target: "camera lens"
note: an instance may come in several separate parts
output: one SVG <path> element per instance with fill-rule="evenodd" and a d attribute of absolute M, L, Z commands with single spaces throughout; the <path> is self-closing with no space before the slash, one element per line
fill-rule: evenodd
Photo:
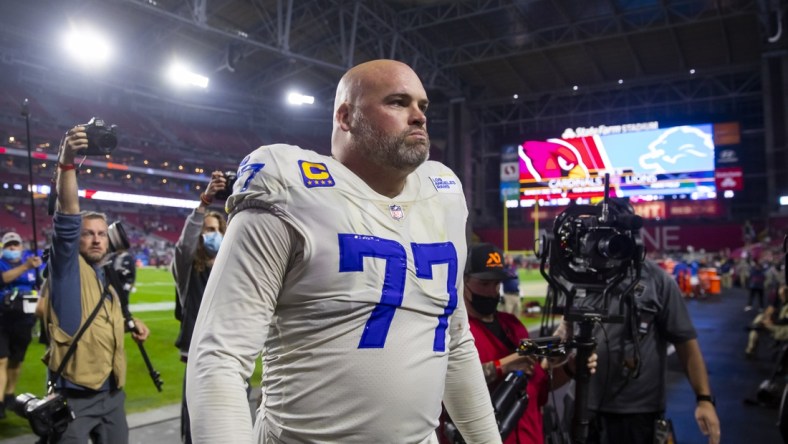
<path fill-rule="evenodd" d="M 97 138 L 96 142 L 98 146 L 102 151 L 109 152 L 113 150 L 117 145 L 117 139 L 115 135 L 109 132 L 102 134 Z"/>
<path fill-rule="evenodd" d="M 118 221 L 117 221 L 109 225 L 107 233 L 108 233 L 109 246 L 111 252 L 126 250 L 130 248 L 128 237 L 122 224 Z"/>
<path fill-rule="evenodd" d="M 21 417 L 26 418 L 27 406 L 31 401 L 35 402 L 38 401 L 38 398 L 32 394 L 28 393 L 24 393 L 17 396 L 13 405 L 13 411 Z"/>
<path fill-rule="evenodd" d="M 634 243 L 630 237 L 622 234 L 612 234 L 599 240 L 597 247 L 599 253 L 606 258 L 616 260 L 624 260 L 629 258 L 633 255 L 635 247 Z"/>

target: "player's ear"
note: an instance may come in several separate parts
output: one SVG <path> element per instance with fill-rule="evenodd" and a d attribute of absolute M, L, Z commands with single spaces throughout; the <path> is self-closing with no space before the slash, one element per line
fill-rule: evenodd
<path fill-rule="evenodd" d="M 347 102 L 343 102 L 337 109 L 335 113 L 335 119 L 339 127 L 344 131 L 350 131 L 351 127 L 351 107 Z"/>

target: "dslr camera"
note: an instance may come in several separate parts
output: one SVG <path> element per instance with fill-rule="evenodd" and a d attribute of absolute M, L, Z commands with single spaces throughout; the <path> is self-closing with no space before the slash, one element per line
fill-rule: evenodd
<path fill-rule="evenodd" d="M 69 424 L 75 417 L 73 412 L 62 395 L 53 393 L 41 399 L 29 393 L 18 395 L 14 408 L 15 413 L 21 417 L 26 418 L 35 434 L 42 437 L 58 433 L 64 432 Z"/>
<path fill-rule="evenodd" d="M 111 153 L 117 146 L 117 125 L 107 125 L 103 120 L 93 116 L 88 123 L 84 125 L 88 140 L 88 148 L 82 153 L 85 155 L 106 155 Z"/>
<path fill-rule="evenodd" d="M 222 173 L 226 180 L 226 184 L 225 189 L 220 191 L 216 192 L 215 197 L 218 199 L 225 200 L 231 195 L 233 191 L 234 185 L 237 179 L 237 175 L 235 171 L 229 171 L 229 170 Z"/>

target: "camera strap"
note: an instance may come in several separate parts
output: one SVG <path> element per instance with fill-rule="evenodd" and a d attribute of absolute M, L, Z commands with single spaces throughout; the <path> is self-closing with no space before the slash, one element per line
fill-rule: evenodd
<path fill-rule="evenodd" d="M 67 351 L 55 373 L 50 375 L 48 382 L 47 393 L 50 394 L 54 391 L 55 383 L 60 377 L 65 368 L 65 366 L 76 350 L 77 343 L 95 318 L 100 310 L 103 304 L 108 291 L 105 287 L 101 294 L 98 304 L 95 307 L 86 321 L 77 333 Z"/>

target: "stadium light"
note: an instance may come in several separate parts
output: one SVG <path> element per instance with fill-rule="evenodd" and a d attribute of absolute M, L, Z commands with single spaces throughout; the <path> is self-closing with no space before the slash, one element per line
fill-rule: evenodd
<path fill-rule="evenodd" d="M 205 76 L 192 72 L 189 68 L 182 64 L 176 62 L 171 65 L 167 73 L 167 76 L 170 81 L 176 85 L 181 86 L 196 86 L 204 89 L 207 88 L 209 82 L 209 78 Z"/>
<path fill-rule="evenodd" d="M 312 96 L 303 95 L 299 93 L 295 92 L 290 92 L 287 97 L 288 104 L 296 105 L 301 106 L 299 105 L 307 104 L 311 105 L 314 104 L 314 97 Z"/>
<path fill-rule="evenodd" d="M 66 50 L 78 63 L 88 67 L 94 67 L 104 65 L 112 58 L 112 47 L 108 39 L 98 32 L 90 28 L 72 25 L 72 29 L 64 37 L 63 44 Z"/>

